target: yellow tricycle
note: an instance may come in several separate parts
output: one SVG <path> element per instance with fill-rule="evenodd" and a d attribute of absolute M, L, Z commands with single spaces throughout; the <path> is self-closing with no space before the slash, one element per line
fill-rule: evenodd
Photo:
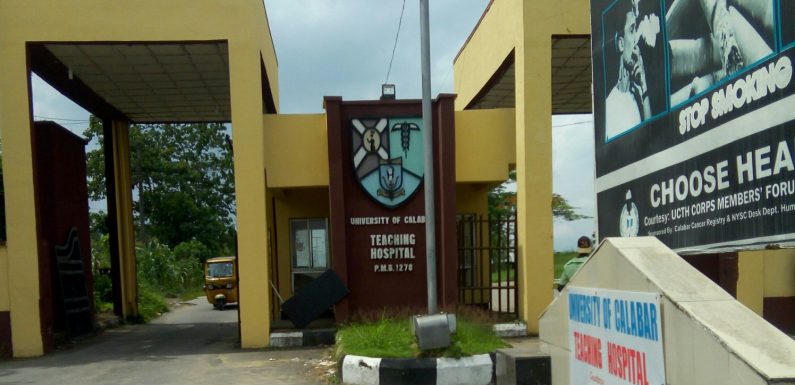
<path fill-rule="evenodd" d="M 238 302 L 238 286 L 236 258 L 231 256 L 211 258 L 206 261 L 204 267 L 205 282 L 204 288 L 208 302 L 213 305 L 215 309 L 223 310 L 226 305 Z"/>

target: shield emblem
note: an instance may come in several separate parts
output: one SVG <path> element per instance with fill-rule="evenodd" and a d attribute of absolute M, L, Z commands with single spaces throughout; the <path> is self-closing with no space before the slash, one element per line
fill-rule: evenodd
<path fill-rule="evenodd" d="M 421 117 L 417 117 L 399 118 L 353 119 L 349 123 L 352 131 L 352 156 L 354 175 L 362 188 L 376 202 L 388 208 L 398 207 L 414 195 L 423 179 L 424 167 Z"/>

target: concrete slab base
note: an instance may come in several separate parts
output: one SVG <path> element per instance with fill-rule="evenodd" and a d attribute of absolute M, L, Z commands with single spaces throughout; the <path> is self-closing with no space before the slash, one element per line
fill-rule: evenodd
<path fill-rule="evenodd" d="M 349 355 L 344 358 L 342 368 L 342 380 L 344 384 L 359 385 L 398 385 L 402 384 L 455 385 L 487 385 L 493 382 L 494 359 L 488 353 L 459 359 L 446 358 L 430 359 L 388 359 L 364 357 Z"/>
<path fill-rule="evenodd" d="M 270 346 L 279 348 L 294 347 L 319 346 L 324 345 L 333 345 L 335 342 L 336 329 L 317 329 L 315 330 L 288 331 L 272 332 L 270 336 Z"/>

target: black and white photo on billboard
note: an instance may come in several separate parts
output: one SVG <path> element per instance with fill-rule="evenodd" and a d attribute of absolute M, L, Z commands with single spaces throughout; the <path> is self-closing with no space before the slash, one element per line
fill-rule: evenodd
<path fill-rule="evenodd" d="M 780 30 L 781 36 L 781 47 L 790 47 L 795 45 L 795 24 L 793 21 L 793 15 L 795 15 L 795 0 L 780 0 L 780 9 L 778 14 L 780 20 L 779 25 L 781 26 Z"/>
<path fill-rule="evenodd" d="M 667 8 L 665 23 L 668 42 L 671 98 L 670 105 L 675 106 L 685 102 L 707 90 L 725 78 L 732 76 L 772 55 L 775 49 L 774 0 L 667 0 Z"/>
<path fill-rule="evenodd" d="M 595 154 L 598 232 L 600 236 L 655 236 L 673 249 L 687 254 L 757 249 L 773 244 L 795 246 L 795 64 L 795 0 L 656 0 L 639 0 L 591 0 Z M 635 103 L 634 122 L 614 125 L 612 93 L 627 89 L 646 87 L 649 104 Z M 654 16 L 659 15 L 660 32 L 654 33 Z M 664 93 L 655 98 L 655 91 Z"/>
<path fill-rule="evenodd" d="M 652 0 L 617 0 L 605 10 L 602 16 L 603 24 L 602 60 L 604 64 L 605 94 L 604 110 L 605 122 L 605 141 L 610 141 L 630 131 L 649 119 L 665 111 L 667 107 L 665 72 L 665 53 L 663 46 L 660 15 L 661 11 L 659 3 Z"/>

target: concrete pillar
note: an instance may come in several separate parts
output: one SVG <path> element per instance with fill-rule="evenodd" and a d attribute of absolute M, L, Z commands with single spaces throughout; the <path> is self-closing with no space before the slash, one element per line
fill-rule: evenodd
<path fill-rule="evenodd" d="M 515 54 L 516 130 L 517 213 L 519 266 L 519 314 L 521 319 L 526 320 L 529 334 L 538 334 L 538 317 L 552 299 L 553 265 L 552 221 L 551 203 L 552 197 L 552 178 L 551 93 L 548 87 L 551 83 L 551 45 L 549 35 L 539 37 L 524 33 L 517 44 Z M 525 17 L 524 26 L 528 25 L 529 20 Z"/>
<path fill-rule="evenodd" d="M 1 283 L 8 286 L 8 304 L 10 315 L 12 345 L 14 357 L 30 357 L 43 355 L 40 313 L 39 261 L 34 182 L 34 161 L 32 149 L 31 94 L 29 84 L 30 73 L 27 67 L 26 50 L 24 43 L 8 43 L 0 40 L 0 91 L 0 131 L 2 135 L 3 165 L 6 207 L 7 239 L 7 281 Z"/>
<path fill-rule="evenodd" d="M 114 199 L 115 203 L 116 224 L 118 241 L 118 252 L 120 272 L 121 302 L 122 307 L 121 314 L 123 318 L 137 317 L 138 313 L 137 272 L 135 250 L 135 238 L 132 208 L 132 193 L 130 160 L 129 129 L 128 123 L 114 120 L 111 124 L 112 136 L 111 140 L 112 148 L 115 197 L 108 199 Z"/>
<path fill-rule="evenodd" d="M 516 144 L 517 204 L 519 260 L 519 281 L 520 285 L 519 304 L 520 317 L 527 322 L 529 334 L 538 334 L 538 317 L 552 299 L 552 283 L 554 278 L 553 253 L 553 228 L 551 207 L 552 193 L 552 126 L 551 122 L 552 76 L 552 35 L 589 35 L 589 8 L 587 0 L 561 0 L 552 5 L 546 2 L 522 1 L 515 3 L 522 15 L 515 47 Z"/>
<path fill-rule="evenodd" d="M 257 348 L 269 346 L 270 313 L 268 240 L 266 192 L 267 185 L 265 174 L 263 108 L 261 82 L 261 61 L 258 47 L 230 40 L 229 46 L 231 101 L 232 105 L 232 124 L 234 151 L 234 167 L 237 210 L 240 313 L 241 348 Z"/>

